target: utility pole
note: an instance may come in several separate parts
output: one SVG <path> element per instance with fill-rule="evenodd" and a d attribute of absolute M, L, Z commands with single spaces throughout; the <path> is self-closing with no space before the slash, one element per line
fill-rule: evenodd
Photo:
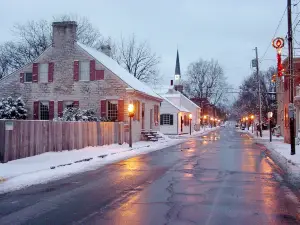
<path fill-rule="evenodd" d="M 291 4 L 291 0 L 287 0 L 287 4 L 288 34 L 288 62 L 289 66 L 288 68 L 290 80 L 290 95 L 289 114 L 290 131 L 291 147 L 291 155 L 295 155 L 295 130 L 294 123 L 295 125 L 294 116 L 295 118 L 294 111 L 294 103 L 293 105 L 294 99 L 294 80 L 293 71 L 293 45 L 292 16 Z"/>
<path fill-rule="evenodd" d="M 259 68 L 258 53 L 257 47 L 255 47 L 256 57 L 256 69 L 258 84 L 259 100 L 259 121 L 260 133 L 260 137 L 262 137 L 262 125 L 261 121 L 262 115 L 261 100 L 261 85 L 259 73 Z"/>

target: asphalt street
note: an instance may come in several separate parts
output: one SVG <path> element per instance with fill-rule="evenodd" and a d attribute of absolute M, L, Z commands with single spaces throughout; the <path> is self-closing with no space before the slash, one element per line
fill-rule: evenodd
<path fill-rule="evenodd" d="M 226 127 L 210 133 L 206 136 L 189 138 L 182 144 L 125 160 L 94 170 L 49 183 L 34 186 L 0 196 L 0 224 L 58 225 L 63 224 L 138 225 L 193 225 L 197 224 L 210 225 L 223 225 L 290 224 L 299 224 L 300 214 L 298 190 L 288 185 L 283 179 L 284 174 L 280 169 L 265 153 L 264 149 L 254 143 L 252 139 L 246 135 L 238 132 L 233 127 Z"/>

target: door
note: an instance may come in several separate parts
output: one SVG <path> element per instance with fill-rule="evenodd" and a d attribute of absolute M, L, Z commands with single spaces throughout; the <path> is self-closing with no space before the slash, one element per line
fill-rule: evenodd
<path fill-rule="evenodd" d="M 181 133 L 183 133 L 183 117 L 181 115 Z"/>
<path fill-rule="evenodd" d="M 145 103 L 142 103 L 142 129 L 145 129 Z"/>
<path fill-rule="evenodd" d="M 153 109 L 150 109 L 150 129 L 152 129 L 153 123 Z"/>

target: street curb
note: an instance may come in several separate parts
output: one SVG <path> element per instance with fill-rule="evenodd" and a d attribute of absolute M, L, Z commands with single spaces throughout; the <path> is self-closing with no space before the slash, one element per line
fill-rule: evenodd
<path fill-rule="evenodd" d="M 295 175 L 295 173 L 293 173 L 293 168 L 299 170 L 300 172 L 300 167 L 295 164 L 289 160 L 287 159 L 279 153 L 274 150 L 273 150 L 266 146 L 263 142 L 258 142 L 256 139 L 254 144 L 262 146 L 265 148 L 265 152 L 267 156 L 269 156 L 271 160 L 276 163 L 276 164 L 284 173 L 282 174 L 284 179 L 285 180 L 290 184 L 298 188 L 299 186 L 300 188 L 300 176 Z"/>

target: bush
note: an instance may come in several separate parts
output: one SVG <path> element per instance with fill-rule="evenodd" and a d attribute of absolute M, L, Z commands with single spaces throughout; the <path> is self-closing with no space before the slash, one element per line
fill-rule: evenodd
<path fill-rule="evenodd" d="M 14 99 L 11 97 L 7 97 L 9 98 L 2 98 L 0 102 L 0 119 L 23 119 L 23 120 L 27 118 L 27 111 L 25 108 L 25 104 L 21 97 Z"/>
<path fill-rule="evenodd" d="M 78 108 L 72 107 L 74 108 L 66 108 L 63 112 L 63 116 L 58 118 L 57 120 L 60 121 L 105 121 L 107 122 L 110 121 L 106 118 L 100 118 L 98 117 L 93 109 L 89 109 L 85 110 Z"/>

